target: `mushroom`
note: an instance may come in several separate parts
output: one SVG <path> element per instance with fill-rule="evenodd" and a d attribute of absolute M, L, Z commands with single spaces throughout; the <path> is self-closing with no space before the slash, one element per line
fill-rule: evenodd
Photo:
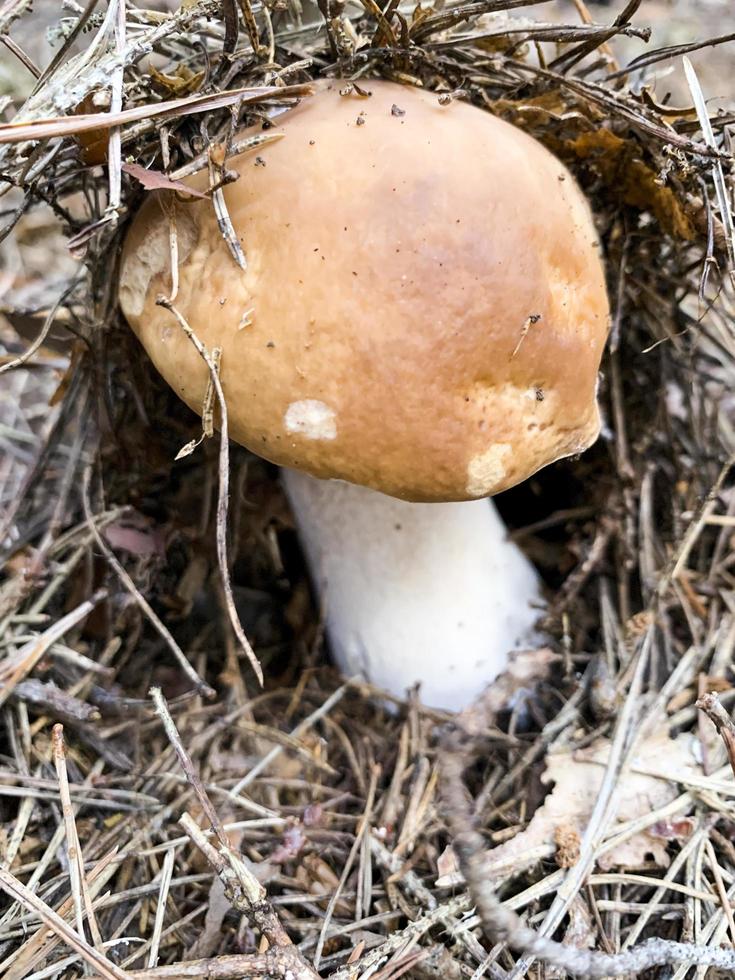
<path fill-rule="evenodd" d="M 542 594 L 535 569 L 507 535 L 489 496 L 511 487 L 555 460 L 584 451 L 598 436 L 597 374 L 609 326 L 608 302 L 598 242 L 588 204 L 567 169 L 539 143 L 486 111 L 408 86 L 372 81 L 360 87 L 323 82 L 312 96 L 273 122 L 285 138 L 227 162 L 240 178 L 223 189 L 226 208 L 247 265 L 237 265 L 209 200 L 174 200 L 167 191 L 151 194 L 134 220 L 123 250 L 119 294 L 123 312 L 161 374 L 192 409 L 201 412 L 208 376 L 205 365 L 170 313 L 155 304 L 159 294 L 171 292 L 169 221 L 174 213 L 178 248 L 177 307 L 209 350 L 219 346 L 230 433 L 235 440 L 281 467 L 317 589 L 323 592 L 330 649 L 339 665 L 398 695 L 419 681 L 424 702 L 451 710 L 465 705 L 503 670 L 513 648 L 531 643 Z M 208 177 L 201 173 L 186 182 L 206 193 Z"/>

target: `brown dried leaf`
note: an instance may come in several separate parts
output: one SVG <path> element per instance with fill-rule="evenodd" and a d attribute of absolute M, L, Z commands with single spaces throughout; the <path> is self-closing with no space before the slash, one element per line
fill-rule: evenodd
<path fill-rule="evenodd" d="M 347 960 L 347 964 L 350 965 L 356 962 L 361 956 L 365 948 L 366 943 L 364 939 L 354 946 Z"/>
<path fill-rule="evenodd" d="M 625 203 L 642 211 L 650 211 L 665 231 L 678 239 L 691 240 L 695 239 L 695 230 L 680 201 L 671 188 L 660 182 L 657 173 L 640 159 L 638 147 L 618 136 L 608 129 L 599 128 L 591 132 L 582 133 L 565 145 L 578 159 L 590 162 L 606 183 L 617 191 Z"/>
<path fill-rule="evenodd" d="M 582 751 L 561 751 L 549 755 L 543 781 L 554 786 L 552 791 L 535 813 L 526 829 L 490 852 L 488 865 L 491 875 L 499 878 L 527 867 L 557 852 L 560 834 L 568 841 L 572 832 L 583 833 L 593 809 L 604 776 L 610 745 L 608 739 L 600 739 Z M 672 739 L 665 727 L 650 736 L 635 751 L 629 767 L 622 772 L 615 790 L 617 823 L 624 823 L 651 813 L 675 799 L 679 793 L 676 781 L 688 775 L 702 776 L 702 771 L 693 752 L 695 739 L 689 734 Z M 597 861 L 603 871 L 615 867 L 636 868 L 651 858 L 661 867 L 669 866 L 665 837 L 646 829 L 603 853 Z"/>
<path fill-rule="evenodd" d="M 122 163 L 122 170 L 134 178 L 147 190 L 160 190 L 177 191 L 198 198 L 206 198 L 205 194 L 177 180 L 173 180 L 160 171 L 147 169 L 137 163 Z"/>
<path fill-rule="evenodd" d="M 205 958 L 214 954 L 222 938 L 222 929 L 225 917 L 231 908 L 231 904 L 225 893 L 224 886 L 218 876 L 214 876 L 208 895 L 206 914 L 202 930 L 187 953 L 187 959 L 194 959 Z"/>
<path fill-rule="evenodd" d="M 534 125 L 547 126 L 550 119 L 561 121 L 564 115 L 568 113 L 570 109 L 561 89 L 554 89 L 533 97 L 521 100 L 501 99 L 493 100 L 492 105 L 493 112 L 510 118 L 517 122 L 523 121 L 524 128 Z M 586 109 L 592 116 L 596 111 L 589 105 Z M 581 113 L 574 113 L 581 117 Z"/>
<path fill-rule="evenodd" d="M 172 76 L 157 70 L 153 65 L 149 66 L 148 70 L 153 80 L 176 96 L 180 97 L 191 94 L 200 88 L 205 76 L 205 71 L 194 72 L 184 64 L 179 64 Z"/>
<path fill-rule="evenodd" d="M 679 199 L 671 188 L 660 182 L 658 174 L 641 159 L 639 143 L 622 138 L 604 125 L 604 115 L 593 106 L 567 102 L 561 90 L 553 89 L 536 97 L 522 100 L 499 99 L 492 103 L 492 110 L 540 138 L 558 155 L 567 161 L 584 161 L 594 168 L 603 180 L 625 203 L 642 211 L 650 211 L 664 230 L 678 239 L 693 240 L 696 236 L 695 228 L 686 210 L 685 202 Z"/>

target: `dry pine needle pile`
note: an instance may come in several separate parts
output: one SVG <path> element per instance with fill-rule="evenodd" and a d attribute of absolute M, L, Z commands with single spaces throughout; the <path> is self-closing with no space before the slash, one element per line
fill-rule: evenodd
<path fill-rule="evenodd" d="M 735 448 L 732 169 L 733 114 L 710 103 L 688 58 L 732 35 L 664 48 L 647 47 L 646 2 L 609 3 L 598 24 L 581 1 L 561 13 L 545 0 L 483 0 L 444 4 L 205 0 L 158 8 L 121 0 L 69 4 L 51 15 L 55 55 L 40 65 L 25 48 L 37 14 L 27 0 L 1 0 L 0 53 L 25 79 L 0 97 L 0 283 L 0 974 L 8 980 L 48 977 L 160 978 L 463 979 L 583 976 L 715 977 L 735 971 L 735 729 L 728 714 L 735 704 L 735 497 L 730 469 Z M 368 89 L 370 78 L 386 78 L 480 105 L 538 137 L 572 169 L 592 203 L 607 262 L 614 321 L 601 381 L 604 434 L 590 453 L 552 466 L 498 500 L 504 518 L 538 566 L 552 597 L 545 622 L 551 646 L 518 659 L 487 699 L 454 721 L 411 700 L 391 712 L 364 684 L 343 682 L 327 664 L 319 615 L 274 468 L 232 445 L 225 478 L 231 507 L 223 524 L 218 438 L 208 438 L 177 461 L 177 452 L 201 436 L 201 422 L 179 404 L 148 365 L 116 310 L 116 265 L 127 220 L 146 194 L 215 163 L 225 180 L 232 133 L 302 96 L 323 75 Z M 686 97 L 673 105 L 651 81 L 671 64 L 684 68 Z M 261 663 L 266 685 L 261 689 L 232 627 L 232 607 Z M 641 50 L 631 63 L 619 54 L 622 39 Z"/>

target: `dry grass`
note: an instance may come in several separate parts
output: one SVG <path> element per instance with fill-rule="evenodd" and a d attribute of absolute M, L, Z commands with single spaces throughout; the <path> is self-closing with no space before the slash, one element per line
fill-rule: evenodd
<path fill-rule="evenodd" d="M 564 975 L 512 951 L 507 942 L 487 943 L 462 886 L 437 884 L 439 860 L 451 838 L 440 799 L 438 723 L 448 720 L 411 700 L 391 714 L 359 683 L 344 684 L 325 663 L 321 626 L 275 470 L 238 447 L 231 447 L 227 539 L 234 604 L 267 679 L 261 691 L 232 630 L 217 558 L 218 440 L 174 463 L 202 426 L 155 377 L 115 311 L 115 263 L 126 220 L 145 192 L 121 167 L 126 160 L 175 175 L 208 165 L 205 149 L 294 96 L 284 89 L 326 72 L 361 79 L 386 76 L 481 104 L 538 136 L 572 167 L 592 200 L 607 258 L 615 316 L 601 391 L 606 430 L 592 452 L 547 469 L 497 502 L 550 588 L 546 629 L 558 659 L 550 678 L 480 723 L 480 751 L 467 775 L 476 823 L 489 847 L 522 831 L 548 790 L 539 781 L 549 749 L 608 739 L 611 749 L 596 806 L 577 848 L 513 868 L 498 885 L 498 895 L 540 933 L 614 953 L 650 936 L 731 946 L 735 889 L 735 783 L 695 701 L 715 689 L 727 709 L 735 702 L 735 501 L 730 470 L 735 444 L 730 115 L 696 109 L 669 110 L 616 61 L 616 36 L 645 30 L 645 4 L 631 3 L 607 24 L 544 22 L 545 4 L 486 0 L 434 9 L 364 1 L 364 11 L 330 4 L 328 26 L 289 27 L 286 8 L 207 0 L 164 15 L 116 0 L 67 19 L 80 36 L 46 68 L 26 108 L 8 103 L 5 118 L 34 125 L 32 144 L 27 130 L 0 126 L 2 236 L 27 249 L 35 221 L 59 220 L 82 266 L 49 294 L 49 268 L 26 257 L 4 286 L 0 390 L 0 538 L 5 562 L 0 583 L 0 888 L 0 973 L 9 980 L 82 976 L 149 978 L 271 976 L 444 980 Z M 611 838 L 635 831 L 615 823 L 616 800 L 635 746 L 666 727 L 697 736 L 704 763 L 700 779 L 682 778 L 675 803 L 638 821 L 665 834 L 670 864 L 602 873 L 596 864 Z M 22 2 L 0 2 L 0 33 L 29 15 Z M 705 976 L 702 962 L 649 971 L 648 976 Z M 681 52 L 646 53 L 648 75 Z M 114 113 L 110 129 L 74 113 Z M 32 353 L 12 328 L 45 339 Z"/>

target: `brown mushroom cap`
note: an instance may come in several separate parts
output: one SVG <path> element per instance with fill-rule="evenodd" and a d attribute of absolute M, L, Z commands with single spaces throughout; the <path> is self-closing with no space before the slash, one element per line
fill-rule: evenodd
<path fill-rule="evenodd" d="M 247 271 L 240 270 L 228 250 L 209 200 L 179 201 L 166 192 L 152 194 L 132 224 L 123 252 L 119 300 L 125 315 L 163 376 L 190 407 L 201 412 L 207 380 L 207 368 L 172 316 L 154 301 L 171 290 L 168 214 L 175 208 L 179 260 L 177 306 L 206 347 L 222 347 L 221 375 L 232 438 L 269 460 L 323 477 L 340 478 L 413 501 L 448 501 L 486 496 L 515 485 L 549 462 L 585 449 L 598 437 L 597 373 L 608 330 L 609 312 L 599 247 L 587 202 L 563 165 L 533 139 L 483 110 L 457 102 L 442 107 L 434 93 L 372 80 L 370 98 L 340 94 L 340 83 L 327 84 L 276 121 L 284 139 L 227 161 L 241 176 L 223 191 L 231 221 L 247 257 Z M 199 173 L 190 185 L 206 191 L 208 175 Z"/>

